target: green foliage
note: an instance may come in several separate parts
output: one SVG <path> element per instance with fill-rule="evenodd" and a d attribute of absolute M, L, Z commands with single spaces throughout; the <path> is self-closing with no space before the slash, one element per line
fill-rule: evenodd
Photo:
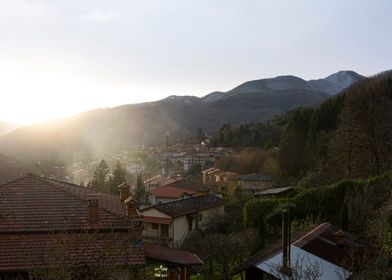
<path fill-rule="evenodd" d="M 99 191 L 104 191 L 106 190 L 108 175 L 110 170 L 105 160 L 103 159 L 102 159 L 95 169 L 94 175 L 92 180 L 90 183 L 90 187 L 91 187 Z"/>
<path fill-rule="evenodd" d="M 282 210 L 286 208 L 290 209 L 291 216 L 296 220 L 301 220 L 311 218 L 319 220 L 328 221 L 334 224 L 340 225 L 347 230 L 365 231 L 371 225 L 371 221 L 377 218 L 379 211 L 387 202 L 391 196 L 390 184 L 392 183 L 392 174 L 388 173 L 384 175 L 366 180 L 345 180 L 335 184 L 316 188 L 306 189 L 302 191 L 293 197 L 267 200 L 266 199 L 252 200 L 247 203 L 244 208 L 244 223 L 249 226 L 259 229 L 262 237 L 265 236 L 267 226 L 279 227 L 279 217 Z"/>
<path fill-rule="evenodd" d="M 313 109 L 304 109 L 302 108 L 295 111 L 291 119 L 285 127 L 283 131 L 279 146 L 280 150 L 280 156 L 279 161 L 280 167 L 284 175 L 290 177 L 297 177 L 304 174 L 307 169 L 307 163 L 305 155 L 305 147 L 308 135 L 308 129 L 310 121 L 313 111 Z"/>
<path fill-rule="evenodd" d="M 259 241 L 257 233 L 252 228 L 227 234 L 207 233 L 198 232 L 194 234 L 183 244 L 182 249 L 184 249 L 195 253 L 200 257 L 204 264 L 201 268 L 202 275 L 199 279 L 211 280 L 232 279 L 233 272 L 245 261 L 257 250 Z"/>
<path fill-rule="evenodd" d="M 132 197 L 141 203 L 144 202 L 145 202 L 145 187 L 143 179 L 141 173 L 138 173 L 137 178 L 136 185 L 132 193 Z"/>
<path fill-rule="evenodd" d="M 242 174 L 258 173 L 262 171 L 263 166 L 266 160 L 270 159 L 270 161 L 277 157 L 277 153 L 273 150 L 266 151 L 266 150 L 259 148 L 244 148 L 239 154 L 227 157 L 222 158 L 215 163 L 215 167 L 219 168 L 223 170 L 228 170 Z M 268 171 L 279 173 L 279 169 L 272 166 L 275 163 L 270 162 L 271 169 Z"/>
<path fill-rule="evenodd" d="M 264 147 L 268 149 L 278 145 L 281 132 L 281 127 L 269 121 L 261 123 L 254 123 L 242 125 L 238 127 L 233 127 L 227 124 L 223 125 L 219 132 L 218 136 L 214 138 L 212 142 L 217 146 L 228 146 L 236 148 L 255 147 Z"/>
<path fill-rule="evenodd" d="M 113 177 L 112 175 L 109 179 L 108 186 L 108 191 L 114 193 L 118 193 L 118 186 L 123 183 L 126 182 L 126 173 L 122 166 L 121 166 L 120 162 L 117 162 L 116 167 L 113 171 Z"/>
<path fill-rule="evenodd" d="M 278 206 L 280 202 L 274 199 L 268 200 L 256 200 L 254 199 L 247 202 L 243 210 L 244 220 L 244 224 L 250 227 L 256 228 L 260 234 L 261 240 L 261 245 L 264 246 L 267 232 L 267 220 L 269 216 Z"/>

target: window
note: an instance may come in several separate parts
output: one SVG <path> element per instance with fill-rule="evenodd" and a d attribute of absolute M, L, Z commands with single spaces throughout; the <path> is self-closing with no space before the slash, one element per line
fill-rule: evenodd
<path fill-rule="evenodd" d="M 152 229 L 154 230 L 158 230 L 158 224 L 152 224 Z"/>
<path fill-rule="evenodd" d="M 168 237 L 169 235 L 169 230 L 168 225 L 161 225 L 161 237 Z"/>

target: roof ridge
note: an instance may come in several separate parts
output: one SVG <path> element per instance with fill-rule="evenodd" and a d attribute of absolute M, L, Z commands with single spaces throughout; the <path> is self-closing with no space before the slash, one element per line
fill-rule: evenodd
<path fill-rule="evenodd" d="M 4 183 L 0 185 L 0 188 L 4 186 L 18 181 L 23 179 L 27 177 L 34 177 L 39 178 L 39 176 L 35 174 L 31 173 L 27 173 L 20 177 Z"/>
<path fill-rule="evenodd" d="M 46 177 L 38 177 L 41 181 L 52 184 L 55 188 L 60 190 L 80 200 L 84 201 L 88 201 L 88 199 L 85 199 L 73 193 L 67 191 L 60 186 L 56 186 L 55 183 L 60 184 L 68 184 L 75 187 L 75 186 L 81 189 L 83 189 L 84 187 L 79 186 L 75 184 L 69 183 L 51 179 Z M 105 211 L 122 219 L 126 219 L 127 221 L 127 216 L 124 214 L 125 215 L 121 215 L 107 208 L 102 206 L 103 205 L 98 204 L 98 206 L 101 210 Z M 98 194 L 102 194 L 100 192 L 89 188 L 85 188 L 86 189 L 94 192 Z M 125 205 L 124 207 L 124 211 L 125 213 Z"/>
<path fill-rule="evenodd" d="M 302 247 L 309 243 L 311 241 L 320 236 L 321 232 L 323 232 L 327 229 L 322 229 L 327 226 L 327 227 L 331 227 L 333 225 L 327 222 L 324 222 L 317 226 L 301 237 L 292 243 L 294 245 L 299 246 L 297 247 Z M 321 231 L 319 235 L 313 235 L 315 232 L 320 231 L 321 229 Z M 312 238 L 309 238 L 310 237 Z"/>

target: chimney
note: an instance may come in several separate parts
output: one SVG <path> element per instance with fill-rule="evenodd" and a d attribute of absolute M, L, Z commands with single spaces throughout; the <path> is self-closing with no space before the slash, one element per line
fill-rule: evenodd
<path fill-rule="evenodd" d="M 124 182 L 118 186 L 118 188 L 120 192 L 120 198 L 121 202 L 123 202 L 129 198 L 129 191 L 130 187 Z"/>
<path fill-rule="evenodd" d="M 339 248 L 344 249 L 345 239 L 345 235 L 344 231 L 340 230 L 339 231 L 335 233 L 336 243 Z"/>
<path fill-rule="evenodd" d="M 87 197 L 88 203 L 89 221 L 90 225 L 93 225 L 98 224 L 99 220 L 99 203 L 100 195 L 98 194 L 88 194 Z"/>
<path fill-rule="evenodd" d="M 290 237 L 291 233 L 290 222 L 289 211 L 286 209 L 282 211 L 282 266 L 280 270 L 283 274 L 287 275 L 291 275 L 290 254 L 291 256 L 290 247 Z"/>
<path fill-rule="evenodd" d="M 124 202 L 126 206 L 126 215 L 129 217 L 136 217 L 140 216 L 140 214 L 138 210 L 138 205 L 139 207 L 138 201 L 132 198 L 133 197 L 128 197 Z"/>

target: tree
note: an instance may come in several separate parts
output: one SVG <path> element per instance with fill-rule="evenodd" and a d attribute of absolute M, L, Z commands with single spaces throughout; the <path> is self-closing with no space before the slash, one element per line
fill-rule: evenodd
<path fill-rule="evenodd" d="M 120 162 L 117 162 L 116 167 L 113 172 L 113 176 L 110 177 L 108 185 L 109 189 L 109 191 L 113 193 L 117 193 L 118 191 L 117 187 L 124 182 L 126 182 L 126 173 L 122 166 L 121 166 Z"/>
<path fill-rule="evenodd" d="M 348 91 L 347 91 L 343 110 L 340 118 L 340 122 L 331 145 L 331 159 L 335 161 L 337 166 L 344 170 L 342 177 L 351 178 L 366 178 L 370 176 L 377 176 L 390 169 L 392 165 L 392 93 L 392 73 L 386 73 L 371 79 L 367 79 L 357 84 Z"/>
<path fill-rule="evenodd" d="M 197 131 L 197 140 L 199 144 L 204 140 L 205 140 L 205 134 L 204 134 L 202 129 L 200 126 Z"/>
<path fill-rule="evenodd" d="M 136 199 L 139 203 L 144 202 L 145 196 L 145 188 L 144 183 L 143 181 L 141 172 L 139 172 L 137 176 L 137 180 L 135 188 L 134 187 L 133 192 L 132 194 L 134 199 Z"/>
<path fill-rule="evenodd" d="M 299 109 L 294 112 L 292 117 L 289 122 L 285 127 L 283 131 L 279 146 L 280 148 L 280 153 L 279 164 L 281 169 L 285 176 L 292 177 L 297 177 L 304 174 L 303 173 L 307 170 L 307 166 L 305 158 L 305 146 L 308 134 L 308 130 L 309 124 L 313 109 Z"/>
<path fill-rule="evenodd" d="M 99 191 L 103 191 L 106 189 L 107 183 L 107 179 L 109 172 L 109 168 L 105 160 L 103 158 L 97 166 L 95 170 L 93 178 L 89 185 L 93 188 Z"/>

